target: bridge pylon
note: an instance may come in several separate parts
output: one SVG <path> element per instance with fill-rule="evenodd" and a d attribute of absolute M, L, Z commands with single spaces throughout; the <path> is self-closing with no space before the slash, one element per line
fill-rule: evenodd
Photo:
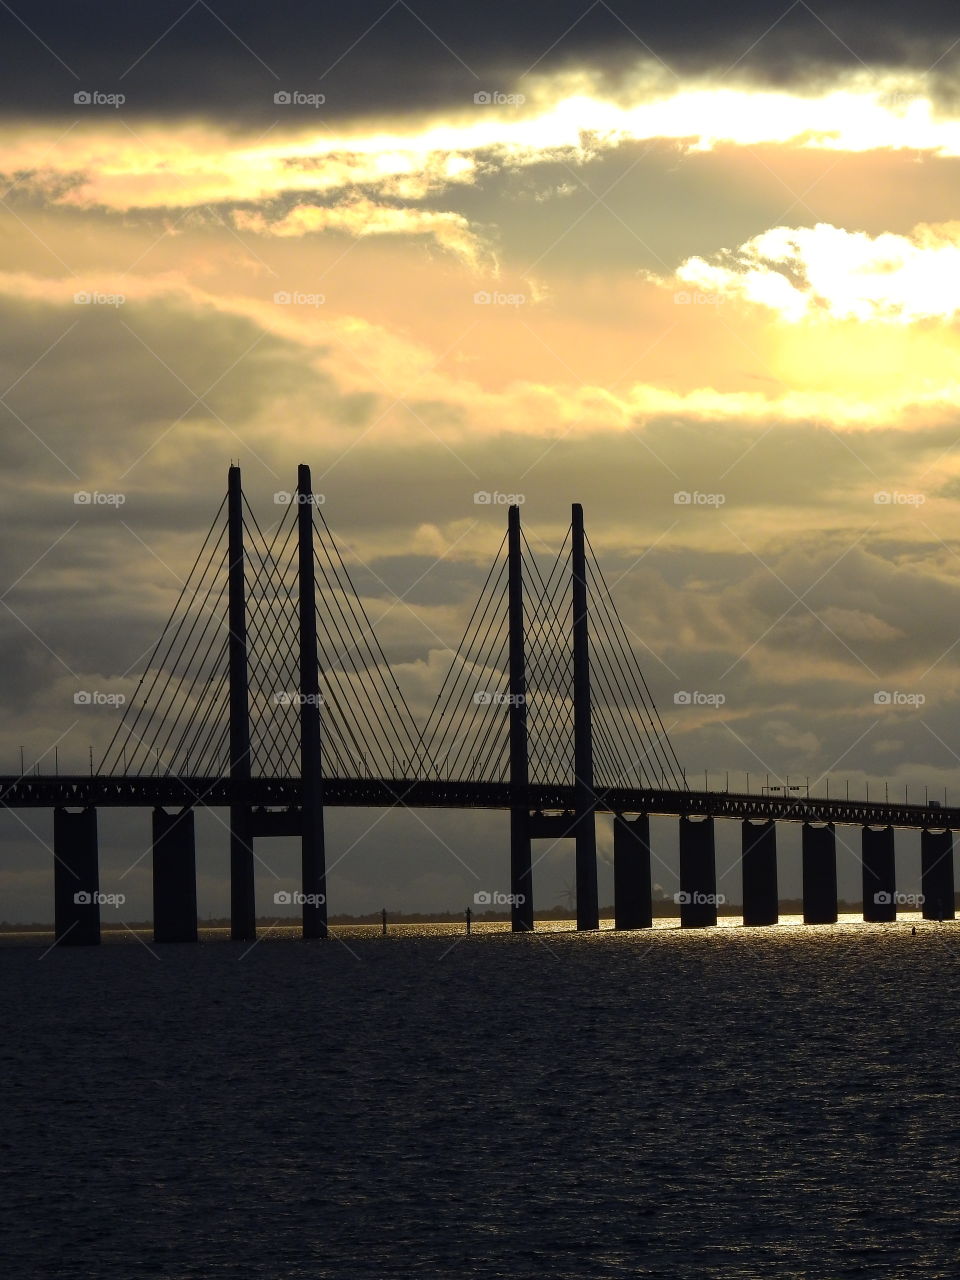
<path fill-rule="evenodd" d="M 534 913 L 532 885 L 531 828 L 528 793 L 529 783 L 529 764 L 526 699 L 527 695 L 524 633 L 521 532 L 519 505 L 510 505 L 508 513 L 509 743 L 509 757 L 511 804 L 510 817 L 511 895 L 511 923 L 513 932 L 526 932 L 534 930 Z"/>
<path fill-rule="evenodd" d="M 595 812 L 596 798 L 594 787 L 587 578 L 583 510 L 581 504 L 573 504 L 571 565 L 572 607 L 575 825 L 574 830 L 576 845 L 576 902 L 578 930 L 599 929 Z"/>
<path fill-rule="evenodd" d="M 256 941 L 256 916 L 252 826 L 249 802 L 242 800 L 242 793 L 249 785 L 251 774 L 247 629 L 241 473 L 239 466 L 230 466 L 228 474 L 228 613 L 229 693 L 229 773 L 231 785 L 230 826 L 231 938 L 240 941 Z"/>
<path fill-rule="evenodd" d="M 302 914 L 304 938 L 325 938 L 328 934 L 327 918 L 320 703 L 313 526 L 313 491 L 309 466 L 301 464 L 298 469 L 298 528 L 300 747 L 302 798 L 301 852 L 303 905 Z"/>

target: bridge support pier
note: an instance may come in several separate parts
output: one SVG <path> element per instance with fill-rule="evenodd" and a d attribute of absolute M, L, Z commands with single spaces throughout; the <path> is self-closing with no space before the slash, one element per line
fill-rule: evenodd
<path fill-rule="evenodd" d="M 97 812 L 93 807 L 76 812 L 61 808 L 54 809 L 54 875 L 55 937 L 57 945 L 94 945 L 100 943 L 100 921 Z"/>
<path fill-rule="evenodd" d="M 778 875 L 775 822 L 771 820 L 755 823 L 748 820 L 743 820 L 741 829 L 742 851 L 741 861 L 742 881 L 743 922 L 744 926 L 764 926 L 776 924 L 779 918 Z"/>
<path fill-rule="evenodd" d="M 802 826 L 802 858 L 803 918 L 805 924 L 836 923 L 838 918 L 835 828 L 833 824 L 815 825 L 804 822 Z"/>
<path fill-rule="evenodd" d="M 188 808 L 175 813 L 167 813 L 161 806 L 152 812 L 153 881 L 153 935 L 155 943 L 188 943 L 197 941 L 197 900 L 194 811 Z"/>
<path fill-rule="evenodd" d="M 513 897 L 511 908 L 512 931 L 517 932 L 533 931 L 535 926 L 532 886 L 532 859 L 529 812 L 526 805 L 512 807 L 510 813 L 511 893 Z"/>
<path fill-rule="evenodd" d="M 896 883 L 894 830 L 892 826 L 877 828 L 863 826 L 861 847 L 863 919 L 867 922 L 894 922 L 896 918 Z"/>
<path fill-rule="evenodd" d="M 953 856 L 953 833 L 951 829 L 933 830 L 924 828 L 921 833 L 921 869 L 923 901 L 922 914 L 924 919 L 933 920 L 955 919 L 955 898 Z"/>
<path fill-rule="evenodd" d="M 648 928 L 652 926 L 651 859 L 648 814 L 640 814 L 631 822 L 622 815 L 616 814 L 613 823 L 614 853 L 615 928 L 619 930 Z"/>
<path fill-rule="evenodd" d="M 697 821 L 685 815 L 680 817 L 679 848 L 680 876 L 680 927 L 704 927 L 717 925 L 717 903 L 714 828 L 714 820 L 711 816 Z"/>

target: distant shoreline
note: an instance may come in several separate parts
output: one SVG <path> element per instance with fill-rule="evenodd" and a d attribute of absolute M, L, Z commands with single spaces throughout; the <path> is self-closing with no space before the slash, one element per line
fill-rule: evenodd
<path fill-rule="evenodd" d="M 404 913 L 387 911 L 387 927 L 442 924 L 463 926 L 466 912 Z M 359 915 L 339 914 L 330 916 L 328 922 L 331 926 L 346 927 L 382 926 L 382 914 L 378 911 Z M 19 923 L 0 921 L 0 936 L 43 933 L 54 935 L 54 922 Z M 300 926 L 300 917 L 297 913 L 281 916 L 259 916 L 256 921 L 257 929 Z M 556 907 L 536 916 L 537 924 L 562 923 L 576 921 L 576 911 Z M 510 922 L 510 912 L 494 911 L 479 913 L 472 910 L 471 921 L 476 926 Z M 672 903 L 657 902 L 653 906 L 653 919 L 680 919 L 679 909 Z M 802 899 L 788 899 L 780 902 L 779 913 L 783 916 L 803 916 Z M 230 917 L 209 917 L 198 920 L 198 929 L 230 929 Z M 840 900 L 837 905 L 839 915 L 862 914 L 863 902 Z M 153 930 L 153 920 L 124 921 L 117 930 Z M 718 909 L 720 918 L 743 917 L 742 904 L 730 903 Z M 614 919 L 614 907 L 610 905 L 600 908 L 602 919 Z M 101 916 L 101 928 L 103 932 L 113 931 L 108 918 Z M 904 915 L 915 915 L 913 911 L 898 913 Z"/>

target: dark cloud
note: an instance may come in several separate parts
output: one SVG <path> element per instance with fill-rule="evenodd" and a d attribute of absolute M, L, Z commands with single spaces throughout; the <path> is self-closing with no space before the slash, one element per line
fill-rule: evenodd
<path fill-rule="evenodd" d="M 477 89 L 509 88 L 529 71 L 547 72 L 585 66 L 603 71 L 613 89 L 639 58 L 662 61 L 667 73 L 727 72 L 769 83 L 829 78 L 838 69 L 880 64 L 926 69 L 936 63 L 936 78 L 945 80 L 950 59 L 944 57 L 956 34 L 956 7 L 930 0 L 905 7 L 894 0 L 878 0 L 868 8 L 851 0 L 787 6 L 765 0 L 721 6 L 706 0 L 664 6 L 589 4 L 582 0 L 539 0 L 519 6 L 503 0 L 487 4 L 366 0 L 344 6 L 307 6 L 287 0 L 272 4 L 171 2 L 136 7 L 114 0 L 90 10 L 63 1 L 41 2 L 16 16 L 10 8 L 0 15 L 4 75 L 0 101 L 7 114 L 72 114 L 76 89 L 126 93 L 125 114 L 213 114 L 223 119 L 277 116 L 272 94 L 279 89 L 326 93 L 325 115 L 398 113 L 469 101 Z"/>

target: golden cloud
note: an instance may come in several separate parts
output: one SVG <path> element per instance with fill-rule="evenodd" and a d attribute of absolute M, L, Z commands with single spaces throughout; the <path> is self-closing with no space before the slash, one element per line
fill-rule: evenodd
<path fill-rule="evenodd" d="M 586 74 L 531 78 L 525 101 L 502 107 L 495 102 L 467 104 L 444 114 L 374 125 L 286 126 L 252 139 L 204 122 L 186 125 L 98 120 L 71 126 L 11 125 L 0 143 L 0 172 L 30 176 L 54 204 L 122 210 L 258 202 L 292 192 L 326 194 L 366 186 L 399 199 L 415 199 L 477 180 L 484 172 L 560 159 L 570 163 L 584 162 L 630 141 L 674 140 L 689 152 L 708 151 L 723 144 L 748 147 L 763 144 L 853 152 L 908 150 L 946 157 L 960 156 L 960 120 L 937 109 L 921 79 L 888 72 L 846 74 L 829 91 L 807 94 L 701 81 L 669 86 L 643 66 L 614 97 Z"/>
<path fill-rule="evenodd" d="M 466 218 L 454 212 L 382 205 L 365 198 L 355 198 L 332 207 L 298 204 L 281 217 L 272 220 L 257 210 L 236 210 L 233 215 L 233 221 L 238 230 L 280 237 L 297 237 L 330 230 L 339 231 L 355 237 L 374 235 L 426 236 L 473 268 L 478 267 L 485 252 L 479 239 L 471 230 Z"/>
<path fill-rule="evenodd" d="M 776 227 L 757 235 L 734 250 L 721 252 L 714 261 L 692 256 L 677 269 L 674 281 L 650 277 L 669 287 L 690 286 L 705 293 L 751 302 L 776 311 L 782 319 L 794 323 L 812 318 L 906 324 L 929 319 L 951 320 L 960 310 L 960 223 L 916 226 L 909 236 L 885 232 L 875 236 L 820 223 L 812 227 Z"/>

